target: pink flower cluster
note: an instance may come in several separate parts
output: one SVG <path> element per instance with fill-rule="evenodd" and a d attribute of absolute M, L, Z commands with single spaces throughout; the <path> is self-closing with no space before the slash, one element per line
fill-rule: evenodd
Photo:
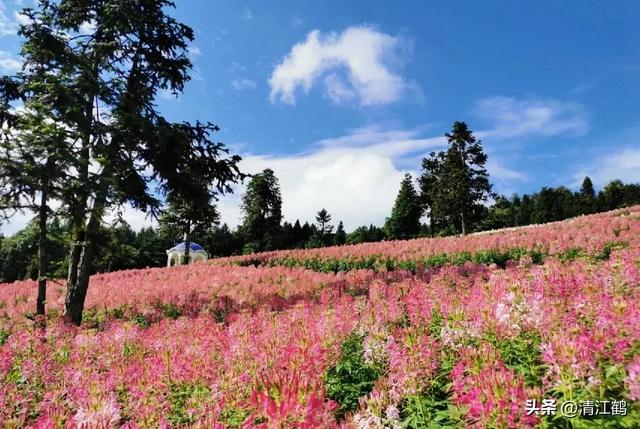
<path fill-rule="evenodd" d="M 640 206 L 632 208 L 545 224 L 480 233 L 462 237 L 424 238 L 405 241 L 390 241 L 321 248 L 274 251 L 255 254 L 216 259 L 214 263 L 223 264 L 259 261 L 265 263 L 286 264 L 287 261 L 332 260 L 358 261 L 376 257 L 386 258 L 397 261 L 415 261 L 442 254 L 453 255 L 465 252 L 473 254 L 483 250 L 520 248 L 541 250 L 553 255 L 575 248 L 581 249 L 588 253 L 600 252 L 608 242 L 632 242 L 640 232 L 637 217 L 640 213 Z"/>
<path fill-rule="evenodd" d="M 505 268 L 473 264 L 435 268 L 421 273 L 357 271 L 335 274 L 318 273 L 302 269 L 230 266 L 207 263 L 170 268 L 127 271 L 93 276 L 87 302 L 88 311 L 100 315 L 100 322 L 70 328 L 60 318 L 63 290 L 54 282 L 49 283 L 47 306 L 51 314 L 44 329 L 24 316 L 35 307 L 35 283 L 31 281 L 0 285 L 0 426 L 14 428 L 223 428 L 403 427 L 408 399 L 429 395 L 435 384 L 446 390 L 446 402 L 460 413 L 460 426 L 475 428 L 534 428 L 545 424 L 543 416 L 525 415 L 526 400 L 581 392 L 596 400 L 600 392 L 613 391 L 629 402 L 630 419 L 640 415 L 640 220 L 637 207 L 627 216 L 617 212 L 556 224 L 450 241 L 478 247 L 481 240 L 509 242 L 533 232 L 553 248 L 571 247 L 565 241 L 604 242 L 620 226 L 619 238 L 629 241 L 627 248 L 614 251 L 608 260 L 580 259 L 569 262 L 550 257 L 542 265 L 510 264 Z M 383 368 L 370 393 L 359 397 L 359 407 L 339 421 L 334 417 L 339 404 L 326 396 L 325 375 L 341 361 L 341 344 L 355 332 L 363 339 L 363 362 Z M 429 241 L 382 243 L 386 250 L 398 246 L 395 255 L 407 255 L 403 249 L 436 246 Z M 353 257 L 351 247 L 327 250 Z"/>

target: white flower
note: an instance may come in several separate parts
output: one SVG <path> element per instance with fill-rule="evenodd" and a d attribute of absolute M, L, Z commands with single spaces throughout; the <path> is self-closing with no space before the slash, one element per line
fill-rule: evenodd
<path fill-rule="evenodd" d="M 399 420 L 400 418 L 400 413 L 398 408 L 394 405 L 389 405 L 386 409 L 386 417 L 389 419 Z"/>

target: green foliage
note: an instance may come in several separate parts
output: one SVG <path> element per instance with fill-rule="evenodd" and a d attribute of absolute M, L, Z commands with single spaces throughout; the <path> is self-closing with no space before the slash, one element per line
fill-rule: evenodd
<path fill-rule="evenodd" d="M 168 400 L 170 404 L 170 412 L 167 417 L 168 422 L 174 427 L 178 427 L 194 423 L 196 418 L 189 413 L 189 403 L 193 401 L 198 403 L 209 400 L 210 389 L 204 385 L 200 384 L 193 384 L 185 382 L 169 382 Z"/>
<path fill-rule="evenodd" d="M 542 381 L 545 369 L 541 359 L 541 350 L 540 346 L 542 342 L 540 334 L 536 332 L 523 332 L 518 337 L 501 339 L 491 338 L 489 340 L 498 350 L 504 363 L 523 377 L 528 387 L 538 387 L 542 385 Z"/>
<path fill-rule="evenodd" d="M 618 250 L 623 249 L 629 245 L 625 242 L 610 241 L 605 244 L 601 250 L 594 255 L 595 260 L 608 260 L 613 250 Z"/>
<path fill-rule="evenodd" d="M 449 392 L 451 385 L 451 372 L 453 368 L 454 360 L 452 356 L 445 356 L 437 372 L 431 380 L 429 385 L 425 391 L 419 394 L 406 397 L 401 404 L 401 417 L 406 428 L 411 429 L 425 428 L 429 429 L 446 428 L 450 429 L 467 427 L 463 419 L 464 414 L 464 410 L 454 405 L 451 401 Z"/>
<path fill-rule="evenodd" d="M 423 173 L 420 179 L 422 200 L 425 207 L 429 212 L 432 225 L 432 232 L 435 227 L 441 230 L 443 224 L 463 234 L 473 229 L 474 224 L 478 222 L 484 212 L 483 204 L 492 194 L 485 165 L 487 161 L 487 156 L 482 149 L 481 142 L 477 140 L 464 122 L 455 122 L 450 133 L 445 134 L 449 144 L 449 149 L 438 153 L 432 152 L 428 158 L 423 159 L 422 165 Z"/>
<path fill-rule="evenodd" d="M 342 245 L 346 243 L 347 238 L 343 223 L 344 222 L 340 221 L 336 230 L 334 237 L 334 244 L 337 245 Z"/>
<path fill-rule="evenodd" d="M 172 303 L 164 303 L 162 304 L 161 305 L 161 311 L 163 316 L 166 317 L 171 318 L 175 320 L 181 316 L 181 311 L 179 307 Z"/>
<path fill-rule="evenodd" d="M 261 173 L 257 174 L 252 177 L 242 198 L 242 205 L 243 219 L 241 227 L 246 242 L 253 243 L 252 248 L 258 251 L 276 249 L 282 218 L 281 208 L 282 204 L 279 182 L 272 169 L 266 169 Z"/>
<path fill-rule="evenodd" d="M 422 215 L 422 209 L 418 195 L 413 185 L 411 174 L 405 174 L 403 179 L 390 216 L 386 220 L 384 228 L 387 236 L 391 239 L 406 239 L 414 237 L 418 235 L 420 231 L 420 219 Z"/>
<path fill-rule="evenodd" d="M 625 398 L 624 383 L 627 374 L 623 367 L 612 362 L 599 362 L 599 372 L 602 377 L 601 384 L 596 388 L 589 388 L 586 383 L 568 379 L 568 383 L 545 392 L 545 397 L 555 397 L 559 405 L 568 400 L 578 403 L 582 401 L 603 401 L 620 400 Z M 637 428 L 640 421 L 640 404 L 627 400 L 627 414 L 623 416 L 600 415 L 592 416 L 579 416 L 572 418 L 565 417 L 560 413 L 543 417 L 542 428 L 592 429 L 600 428 L 609 429 L 633 429 Z"/>
<path fill-rule="evenodd" d="M 150 322 L 145 315 L 141 314 L 135 314 L 132 319 L 136 324 L 142 328 L 147 328 L 150 326 Z"/>
<path fill-rule="evenodd" d="M 383 240 L 385 236 L 384 230 L 378 227 L 373 225 L 369 225 L 369 227 L 363 225 L 357 228 L 352 232 L 348 234 L 346 240 L 347 244 L 355 244 L 367 242 L 377 242 Z"/>
<path fill-rule="evenodd" d="M 585 256 L 585 251 L 584 253 L 583 249 L 574 247 L 575 248 L 570 248 L 558 255 L 559 259 L 566 262 L 575 260 L 581 257 Z"/>
<path fill-rule="evenodd" d="M 573 193 L 568 189 L 562 186 L 557 188 L 543 187 L 539 192 L 524 196 L 513 195 L 510 199 L 503 196 L 496 197 L 494 204 L 490 207 L 479 226 L 480 230 L 494 229 L 563 220 L 575 216 L 595 213 L 599 211 L 606 211 L 640 203 L 640 184 L 625 184 L 618 180 L 614 180 L 605 186 L 603 190 L 596 195 L 593 184 L 586 176 L 579 192 Z"/>
<path fill-rule="evenodd" d="M 358 406 L 358 400 L 372 391 L 375 382 L 382 374 L 385 369 L 376 364 L 369 364 L 364 360 L 363 351 L 363 339 L 360 335 L 352 333 L 341 346 L 341 355 L 337 365 L 329 369 L 325 377 L 325 381 L 327 397 L 337 402 L 339 406 L 336 412 L 336 419 L 342 419 L 349 412 L 356 410 Z"/>
<path fill-rule="evenodd" d="M 0 328 L 0 345 L 4 345 L 7 341 L 10 335 L 10 331 Z"/>
<path fill-rule="evenodd" d="M 36 279 L 37 273 L 35 265 L 37 246 L 37 236 L 38 232 L 36 223 L 30 223 L 25 229 L 8 238 L 3 238 L 0 244 L 0 282 L 11 282 L 28 278 Z"/>
<path fill-rule="evenodd" d="M 239 408 L 225 406 L 225 407 L 220 414 L 220 418 L 221 422 L 225 423 L 229 427 L 241 427 L 247 418 L 251 414 L 247 410 Z"/>

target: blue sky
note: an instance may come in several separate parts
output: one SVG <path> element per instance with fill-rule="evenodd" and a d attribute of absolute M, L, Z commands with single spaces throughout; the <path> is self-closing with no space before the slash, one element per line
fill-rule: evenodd
<path fill-rule="evenodd" d="M 316 1 L 233 1 L 177 0 L 176 17 L 194 28 L 197 34 L 191 50 L 195 76 L 178 99 L 164 93 L 158 101 L 161 110 L 171 119 L 210 120 L 222 126 L 218 138 L 244 157 L 243 168 L 252 174 L 270 166 L 281 180 L 284 218 L 313 220 L 313 214 L 323 206 L 350 229 L 362 224 L 381 224 L 389 213 L 404 172 L 418 173 L 422 156 L 443 146 L 442 136 L 456 120 L 465 120 L 481 139 L 489 156 L 489 173 L 498 193 L 532 192 L 544 185 L 577 187 L 586 173 L 600 186 L 610 180 L 640 181 L 640 24 L 640 2 L 553 1 L 518 2 Z M 3 0 L 0 18 L 0 67 L 5 74 L 19 66 L 19 38 L 13 35 L 18 17 L 14 11 L 29 1 Z M 233 225 L 238 224 L 240 187 L 235 194 L 219 201 L 223 220 Z M 128 210 L 126 217 L 135 227 L 145 224 L 144 215 Z M 2 228 L 6 234 L 20 227 L 20 220 Z"/>

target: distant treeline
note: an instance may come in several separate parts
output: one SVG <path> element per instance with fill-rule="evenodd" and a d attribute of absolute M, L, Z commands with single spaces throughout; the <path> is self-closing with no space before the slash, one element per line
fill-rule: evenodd
<path fill-rule="evenodd" d="M 556 188 L 543 187 L 539 192 L 520 196 L 516 194 L 509 198 L 502 196 L 496 197 L 494 204 L 488 208 L 485 215 L 479 225 L 478 230 L 483 230 L 543 223 L 562 220 L 581 215 L 607 211 L 640 203 L 640 184 L 625 184 L 619 180 L 610 181 L 600 192 L 596 193 L 590 178 L 586 176 L 578 193 L 574 192 L 563 186 Z"/>
<path fill-rule="evenodd" d="M 544 187 L 538 193 L 496 197 L 494 204 L 487 208 L 474 230 L 478 231 L 562 220 L 570 217 L 610 210 L 640 203 L 640 184 L 625 184 L 618 180 L 612 181 L 597 193 L 587 176 L 579 192 L 573 192 L 565 187 L 552 188 Z M 101 228 L 101 244 L 94 271 L 101 272 L 166 265 L 166 251 L 181 239 L 179 232 L 164 225 L 135 231 L 124 221 L 114 226 Z M 381 241 L 390 238 L 385 228 L 372 225 L 359 227 L 347 234 L 340 222 L 335 232 L 327 220 L 325 212 L 324 234 L 316 223 L 284 222 L 269 249 L 290 249 Z M 0 281 L 5 282 L 37 277 L 37 225 L 31 222 L 25 229 L 10 237 L 0 237 Z M 254 250 L 242 228 L 232 229 L 224 224 L 210 228 L 195 239 L 213 256 L 225 256 L 241 254 Z M 67 237 L 70 232 L 65 222 L 55 219 L 50 223 L 51 239 L 51 272 L 53 278 L 64 278 L 67 273 L 68 242 Z M 422 223 L 419 236 L 447 235 L 451 232 L 447 228 L 432 231 L 427 223 Z"/>
<path fill-rule="evenodd" d="M 536 193 L 508 197 L 494 194 L 485 165 L 488 158 L 479 142 L 464 122 L 454 122 L 451 132 L 445 133 L 448 143 L 447 148 L 437 153 L 433 152 L 422 160 L 422 171 L 417 180 L 407 173 L 403 179 L 392 209 L 383 226 L 364 225 L 347 234 L 341 221 L 335 227 L 330 213 L 324 208 L 318 211 L 313 221 L 285 222 L 282 215 L 282 198 L 278 179 L 270 168 L 252 176 L 242 197 L 240 225 L 233 230 L 220 222 L 216 205 L 205 197 L 186 200 L 169 195 L 159 218 L 159 227 L 134 231 L 123 220 L 111 226 L 101 225 L 93 234 L 95 244 L 92 272 L 103 272 L 134 268 L 165 266 L 167 257 L 165 251 L 184 239 L 202 244 L 210 256 L 226 256 L 282 249 L 307 248 L 432 236 L 443 236 L 563 220 L 571 217 L 609 210 L 640 203 L 640 184 L 625 184 L 619 180 L 611 181 L 597 193 L 590 178 L 585 178 L 579 191 L 573 192 L 565 187 L 552 188 L 544 187 Z M 7 282 L 21 279 L 38 277 L 38 243 L 41 224 L 34 220 L 23 230 L 11 237 L 0 239 L 0 281 Z M 48 278 L 63 278 L 67 276 L 70 251 L 69 244 L 75 241 L 72 219 L 59 214 L 49 216 L 47 244 L 49 251 Z"/>

